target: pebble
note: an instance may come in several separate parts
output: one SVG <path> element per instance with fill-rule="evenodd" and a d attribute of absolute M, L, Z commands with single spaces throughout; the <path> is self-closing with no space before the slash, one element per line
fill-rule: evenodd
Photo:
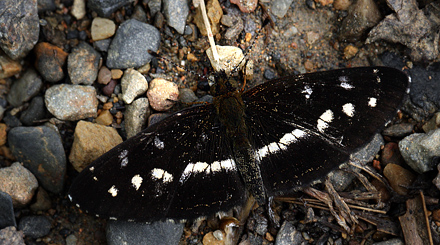
<path fill-rule="evenodd" d="M 298 245 L 302 244 L 306 242 L 301 234 L 302 233 L 297 230 L 296 231 L 295 225 L 290 221 L 284 221 L 276 237 L 275 245 Z"/>
<path fill-rule="evenodd" d="M 292 25 L 292 26 L 287 29 L 284 33 L 283 35 L 287 38 L 293 37 L 294 36 L 299 33 L 298 29 L 296 28 L 298 27 L 296 27 Z"/>
<path fill-rule="evenodd" d="M 44 211 L 42 212 L 49 210 L 52 206 L 51 199 L 49 195 L 45 189 L 41 187 L 38 187 L 37 193 L 36 196 L 36 201 L 32 204 L 31 204 L 30 208 L 33 212 Z"/>
<path fill-rule="evenodd" d="M 122 142 L 122 138 L 114 128 L 109 127 L 89 122 L 83 121 L 79 121 L 76 126 L 74 135 L 74 139 L 69 157 L 69 160 L 77 171 L 80 172 L 92 162 L 102 155 L 106 152 Z"/>
<path fill-rule="evenodd" d="M 148 83 L 145 77 L 139 72 L 135 70 L 130 68 L 125 71 L 121 81 L 122 95 L 122 99 L 123 99 L 125 103 L 130 104 L 132 103 L 134 99 L 140 95 L 144 94 L 148 89 Z"/>
<path fill-rule="evenodd" d="M 428 131 L 434 130 L 440 127 L 440 112 L 438 112 L 434 114 L 434 115 L 429 121 L 425 123 L 422 127 L 425 133 L 430 132 Z"/>
<path fill-rule="evenodd" d="M 115 33 L 116 29 L 116 25 L 115 24 L 112 20 L 104 18 L 98 17 L 97 17 L 93 19 L 91 29 L 91 33 L 92 39 L 93 41 L 97 41 L 105 39 L 112 37 Z"/>
<path fill-rule="evenodd" d="M 265 79 L 270 80 L 274 79 L 276 76 L 275 72 L 270 68 L 266 68 L 268 69 L 265 69 L 263 75 Z"/>
<path fill-rule="evenodd" d="M 226 236 L 220 231 L 222 235 L 220 237 L 218 234 L 214 234 L 214 232 L 210 231 L 212 232 L 210 232 L 203 236 L 202 243 L 202 244 L 217 245 L 226 245 L 224 236 Z M 219 231 L 218 229 L 216 232 Z"/>
<path fill-rule="evenodd" d="M 105 66 L 102 66 L 99 71 L 98 74 L 98 78 L 97 80 L 99 84 L 107 85 L 111 80 L 112 79 L 112 75 L 110 70 Z"/>
<path fill-rule="evenodd" d="M 10 130 L 8 136 L 8 141 L 11 151 L 18 161 L 23 162 L 24 166 L 30 170 L 38 180 L 41 186 L 47 190 L 54 193 L 60 193 L 63 189 L 66 170 L 66 158 L 61 138 L 58 132 L 53 128 L 46 126 L 39 126 L 35 127 L 16 127 Z"/>
<path fill-rule="evenodd" d="M 44 79 L 45 81 L 53 83 L 57 82 L 64 78 L 63 67 L 66 61 L 68 54 L 58 47 L 46 42 L 41 42 L 36 45 L 34 49 L 35 54 L 36 58 L 35 66 L 37 70 Z"/>
<path fill-rule="evenodd" d="M 7 95 L 7 100 L 12 106 L 17 107 L 28 101 L 33 97 L 39 93 L 43 87 L 43 83 L 41 79 L 37 73 L 34 69 L 28 69 L 21 78 L 13 82 L 9 92 Z"/>
<path fill-rule="evenodd" d="M 0 229 L 10 226 L 16 226 L 16 222 L 14 212 L 13 206 L 13 202 L 11 197 L 8 193 L 1 191 L 0 192 L 0 210 L 2 211 L 0 214 Z M 1 240 L 0 238 L 0 242 L 1 244 Z"/>
<path fill-rule="evenodd" d="M 118 69 L 112 69 L 111 72 L 111 78 L 116 80 L 121 78 L 124 73 L 122 70 Z M 149 66 L 149 63 L 148 64 Z"/>
<path fill-rule="evenodd" d="M 398 124 L 395 124 L 383 130 L 382 134 L 385 136 L 396 137 L 404 137 L 412 133 L 413 129 L 414 129 L 414 125 L 409 123 L 402 123 Z"/>
<path fill-rule="evenodd" d="M 142 7 L 140 6 L 142 5 L 136 5 L 134 8 L 133 15 L 132 13 L 131 18 L 135 19 L 141 22 L 148 22 L 149 20 L 146 13 Z"/>
<path fill-rule="evenodd" d="M 337 10 L 346 11 L 352 3 L 352 1 L 350 0 L 335 0 L 333 4 L 333 7 Z"/>
<path fill-rule="evenodd" d="M 394 191 L 395 191 L 400 195 L 404 195 L 408 194 L 408 189 L 404 187 L 410 187 L 411 185 L 414 181 L 416 177 L 408 170 L 396 164 L 390 163 L 385 166 L 383 173 L 385 177 L 386 177 Z"/>
<path fill-rule="evenodd" d="M 179 101 L 183 103 L 190 103 L 194 102 L 199 98 L 195 95 L 194 91 L 188 88 L 181 88 L 183 89 L 179 89 Z"/>
<path fill-rule="evenodd" d="M 383 165 L 387 165 L 388 163 L 401 164 L 404 162 L 400 153 L 398 144 L 394 142 L 388 142 L 384 147 L 382 151 L 381 158 L 381 162 Z"/>
<path fill-rule="evenodd" d="M 147 52 L 150 50 L 155 52 L 158 50 L 161 40 L 159 31 L 154 26 L 131 19 L 122 23 L 119 27 L 112 41 L 108 51 L 107 64 L 107 68 L 115 68 L 122 69 L 135 67 L 134 68 L 142 66 L 150 62 L 152 56 Z"/>
<path fill-rule="evenodd" d="M 98 74 L 99 65 L 101 57 L 100 53 L 94 50 L 94 48 L 85 42 L 81 42 L 77 47 L 73 48 L 72 52 L 68 55 L 67 64 L 67 68 L 70 79 L 73 84 L 79 84 L 92 85 L 97 78 Z"/>
<path fill-rule="evenodd" d="M 437 167 L 438 173 L 436 177 L 434 178 L 433 183 L 437 188 L 438 189 L 440 190 L 440 164 L 438 164 Z"/>
<path fill-rule="evenodd" d="M 408 136 L 399 142 L 399 149 L 403 158 L 408 165 L 414 170 L 419 173 L 424 173 L 433 169 L 432 163 L 434 158 L 440 155 L 440 128 L 429 132 L 425 134 L 420 133 L 416 133 Z"/>
<path fill-rule="evenodd" d="M 353 58 L 358 53 L 359 49 L 356 47 L 352 45 L 347 45 L 344 49 L 344 59 L 348 60 Z"/>
<path fill-rule="evenodd" d="M 230 74 L 232 70 L 238 66 L 240 64 L 239 70 L 243 69 L 244 63 L 245 62 L 240 62 L 244 59 L 244 55 L 242 49 L 239 48 L 234 46 L 220 46 L 216 45 L 217 51 L 219 56 L 219 60 L 217 61 L 214 59 L 211 48 L 207 49 L 206 53 L 209 59 L 214 70 L 218 72 L 221 71 L 225 71 L 226 74 Z"/>
<path fill-rule="evenodd" d="M 1 38 L 0 47 L 11 59 L 16 60 L 24 58 L 34 47 L 38 40 L 40 29 L 37 5 L 37 1 L 31 0 L 24 0 L 19 2 L 19 4 L 15 1 L 0 1 L 0 8 L 3 12 L 0 16 L 0 23 L 2 23 L 2 28 L 0 28 L 0 36 Z"/>
<path fill-rule="evenodd" d="M 230 2 L 237 5 L 239 8 L 241 12 L 246 13 L 250 13 L 254 11 L 258 5 L 258 0 L 231 0 Z"/>
<path fill-rule="evenodd" d="M 18 229 L 23 231 L 24 235 L 28 237 L 36 239 L 45 236 L 49 234 L 51 227 L 51 223 L 49 219 L 47 217 L 43 216 L 24 216 L 20 221 L 18 225 Z"/>
<path fill-rule="evenodd" d="M 271 4 L 270 11 L 276 16 L 281 19 L 282 18 L 284 17 L 293 1 L 294 0 L 273 0 Z"/>
<path fill-rule="evenodd" d="M 71 234 L 67 236 L 65 240 L 66 240 L 66 245 L 77 245 L 78 243 L 78 238 L 73 234 Z"/>
<path fill-rule="evenodd" d="M 399 238 L 392 238 L 394 239 L 390 239 L 386 241 L 376 242 L 372 244 L 374 245 L 403 245 L 405 244 L 404 241 L 403 241 Z"/>
<path fill-rule="evenodd" d="M 154 78 L 150 83 L 150 87 L 147 92 L 147 96 L 149 100 L 151 106 L 154 110 L 159 111 L 165 111 L 171 108 L 178 99 L 179 93 L 178 86 L 174 83 L 161 78 Z"/>
<path fill-rule="evenodd" d="M 37 5 L 38 9 L 38 14 L 43 13 L 47 11 L 55 11 L 56 9 L 56 5 L 54 1 L 55 0 L 40 0 Z"/>
<path fill-rule="evenodd" d="M 6 144 L 7 138 L 7 125 L 3 123 L 0 123 L 0 146 L 2 146 Z"/>
<path fill-rule="evenodd" d="M 148 6 L 149 11 L 150 9 L 150 15 L 155 17 L 156 13 L 160 12 L 161 8 L 162 2 L 161 0 L 151 0 L 147 2 Z"/>
<path fill-rule="evenodd" d="M 102 52 L 108 52 L 109 47 L 111 42 L 111 39 L 105 39 L 103 40 L 95 41 L 93 44 L 96 50 Z"/>
<path fill-rule="evenodd" d="M 125 127 L 128 139 L 133 136 L 142 131 L 142 130 L 146 125 L 148 118 L 152 112 L 149 107 L 149 103 L 147 98 L 143 97 L 144 98 L 139 98 L 135 100 L 132 104 L 128 105 L 125 114 Z"/>
<path fill-rule="evenodd" d="M 117 81 L 112 79 L 106 86 L 102 88 L 102 91 L 105 95 L 110 97 L 114 91 L 115 88 L 117 84 Z"/>
<path fill-rule="evenodd" d="M 8 111 L 3 119 L 4 123 L 10 128 L 19 127 L 17 126 L 22 126 L 22 123 L 20 121 L 15 115 L 11 115 L 11 113 L 12 112 Z"/>
<path fill-rule="evenodd" d="M 33 196 L 35 192 L 38 187 L 38 182 L 35 176 L 27 169 L 17 162 L 14 162 L 10 167 L 0 168 L 0 191 L 4 192 L 10 195 L 14 207 L 23 207 L 31 201 Z"/>
<path fill-rule="evenodd" d="M 180 240 L 184 227 L 184 223 L 166 222 L 154 222 L 150 224 L 137 223 L 133 222 L 117 221 L 111 221 L 107 223 L 106 231 L 107 235 L 107 242 L 110 244 L 178 244 Z M 138 234 L 142 234 L 141 236 Z"/>
<path fill-rule="evenodd" d="M 333 0 L 315 0 L 315 1 L 323 6 L 326 6 L 330 4 L 333 4 Z"/>
<path fill-rule="evenodd" d="M 346 42 L 355 42 L 361 39 L 366 33 L 369 29 L 377 25 L 381 21 L 382 17 L 380 12 L 376 4 L 373 0 L 361 0 L 352 5 L 348 11 L 348 15 L 344 19 L 339 33 L 339 40 Z"/>
<path fill-rule="evenodd" d="M 242 32 L 244 28 L 244 24 L 242 19 L 240 16 L 236 15 L 233 16 L 225 15 L 222 17 L 222 24 L 226 25 L 223 22 L 227 23 L 229 26 L 229 27 L 224 35 L 226 39 L 230 40 L 235 38 Z M 225 16 L 229 16 L 227 17 L 225 18 Z"/>
<path fill-rule="evenodd" d="M 79 20 L 85 17 L 86 13 L 86 4 L 85 0 L 74 0 L 72 6 L 71 14 L 78 20 Z"/>
<path fill-rule="evenodd" d="M 62 84 L 58 85 L 55 85 L 46 90 L 45 97 L 45 103 L 48 110 L 56 117 L 61 120 L 68 120 L 73 121 L 82 119 L 90 117 L 96 117 L 97 111 L 98 101 L 96 97 L 96 92 L 94 87 L 89 86 L 75 85 Z"/>
<path fill-rule="evenodd" d="M 106 126 L 111 125 L 113 121 L 113 116 L 110 112 L 109 110 L 102 110 L 101 112 L 95 120 L 97 124 L 103 125 Z"/>
<path fill-rule="evenodd" d="M 44 98 L 41 96 L 37 96 L 32 99 L 30 103 L 28 108 L 22 112 L 19 119 L 22 123 L 24 125 L 28 126 L 32 126 L 39 123 L 37 121 L 41 120 L 45 118 L 46 118 L 47 111 L 44 104 Z"/>
<path fill-rule="evenodd" d="M 312 31 L 308 31 L 306 34 L 306 38 L 307 42 L 309 45 L 313 45 L 315 43 L 319 40 L 320 40 L 320 36 L 319 33 Z"/>
<path fill-rule="evenodd" d="M 219 33 L 220 31 L 220 21 L 223 15 L 223 11 L 218 1 L 219 0 L 209 0 L 206 4 L 206 10 L 209 21 L 212 34 L 215 35 Z M 194 22 L 196 24 L 199 29 L 200 33 L 205 36 L 207 36 L 207 32 L 200 7 L 198 7 L 195 14 L 193 23 Z"/>
<path fill-rule="evenodd" d="M 162 3 L 162 12 L 167 20 L 167 25 L 175 29 L 179 34 L 183 35 L 187 18 L 189 11 L 188 1 L 184 0 L 163 0 Z"/>
<path fill-rule="evenodd" d="M 23 231 L 17 231 L 15 227 L 14 226 L 10 226 L 0 230 L 0 243 L 4 244 L 7 242 L 8 245 L 25 245 L 24 236 Z"/>
<path fill-rule="evenodd" d="M 108 17 L 117 10 L 121 7 L 127 5 L 131 4 L 134 0 L 104 0 L 106 1 L 100 0 L 87 0 L 88 4 L 87 5 L 89 9 L 96 12 L 99 16 L 104 17 Z"/>
<path fill-rule="evenodd" d="M 20 73 L 22 69 L 22 67 L 20 63 L 11 59 L 7 56 L 3 54 L 0 53 L 0 67 L 2 67 L 2 69 L 0 69 L 0 79 L 3 79 L 11 77 Z"/>

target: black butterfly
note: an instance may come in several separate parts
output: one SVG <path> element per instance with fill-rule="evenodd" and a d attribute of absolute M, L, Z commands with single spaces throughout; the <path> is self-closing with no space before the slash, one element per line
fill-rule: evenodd
<path fill-rule="evenodd" d="M 69 196 L 80 208 L 103 217 L 144 222 L 150 222 L 167 219 L 178 220 L 193 219 L 220 211 L 225 211 L 242 204 L 247 197 L 247 191 L 255 197 L 260 204 L 265 203 L 267 197 L 290 193 L 322 177 L 348 159 L 350 154 L 370 140 L 395 114 L 408 90 L 409 78 L 402 71 L 386 67 L 363 67 L 305 74 L 272 80 L 243 93 L 232 86 L 232 80 L 222 76 L 212 90 L 215 102 L 182 110 L 153 125 L 109 151 L 94 162 L 77 177 L 71 187 Z"/>

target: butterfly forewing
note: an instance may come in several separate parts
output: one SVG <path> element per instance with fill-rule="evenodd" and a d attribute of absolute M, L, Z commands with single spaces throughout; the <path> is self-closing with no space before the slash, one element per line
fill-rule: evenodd
<path fill-rule="evenodd" d="M 306 74 L 274 80 L 256 87 L 243 94 L 243 99 L 246 105 L 247 124 L 250 130 L 256 156 L 260 163 L 264 181 L 268 193 L 273 194 L 285 193 L 322 177 L 348 159 L 349 154 L 365 144 L 394 116 L 402 101 L 408 87 L 408 77 L 403 73 L 393 68 L 381 67 L 364 67 Z"/>
<path fill-rule="evenodd" d="M 83 210 L 106 217 L 137 221 L 148 222 L 167 219 L 179 220 L 192 219 L 212 213 L 212 210 L 225 211 L 244 202 L 244 187 L 237 172 L 230 147 L 225 138 L 224 128 L 217 122 L 215 112 L 211 105 L 190 108 L 175 114 L 152 126 L 114 148 L 99 158 L 79 175 L 71 187 L 69 194 L 73 202 L 78 204 Z"/>

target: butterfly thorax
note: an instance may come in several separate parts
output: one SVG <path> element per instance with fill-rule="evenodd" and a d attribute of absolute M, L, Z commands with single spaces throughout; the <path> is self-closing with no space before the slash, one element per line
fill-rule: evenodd
<path fill-rule="evenodd" d="M 232 87 L 233 80 L 223 80 L 215 85 L 217 96 L 214 97 L 213 102 L 215 108 L 220 122 L 225 129 L 232 148 L 233 149 L 234 159 L 248 191 L 252 194 L 259 204 L 264 204 L 266 199 L 266 194 L 259 165 L 255 157 L 254 146 L 253 148 L 249 140 L 249 130 L 246 124 L 245 119 L 246 115 L 244 103 L 241 96 L 241 92 Z"/>

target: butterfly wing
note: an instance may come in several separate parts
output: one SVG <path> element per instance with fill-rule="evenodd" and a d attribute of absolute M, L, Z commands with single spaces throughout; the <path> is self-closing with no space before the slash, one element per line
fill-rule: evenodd
<path fill-rule="evenodd" d="M 167 219 L 180 220 L 191 219 L 212 214 L 213 210 L 224 211 L 241 204 L 245 197 L 245 190 L 232 158 L 230 144 L 226 141 L 224 128 L 219 125 L 213 105 L 205 105 L 190 108 L 176 113 L 120 144 L 96 160 L 76 178 L 70 189 L 69 198 L 81 208 L 91 213 L 98 214 L 103 217 L 144 222 L 150 222 Z"/>
<path fill-rule="evenodd" d="M 243 98 L 246 105 L 247 126 L 252 134 L 252 141 L 255 148 L 256 159 L 260 160 L 260 166 L 264 182 L 269 195 L 275 195 L 292 191 L 293 186 L 301 187 L 325 175 L 348 159 L 350 154 L 368 142 L 395 115 L 407 91 L 409 83 L 408 77 L 401 71 L 386 67 L 364 67 L 305 74 L 273 80 L 258 86 L 244 93 Z"/>

